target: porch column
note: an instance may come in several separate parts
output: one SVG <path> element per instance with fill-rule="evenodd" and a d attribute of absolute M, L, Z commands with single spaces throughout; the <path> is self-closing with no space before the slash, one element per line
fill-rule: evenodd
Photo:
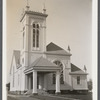
<path fill-rule="evenodd" d="M 56 94 L 60 94 L 60 71 L 57 71 L 56 74 Z"/>
<path fill-rule="evenodd" d="M 28 89 L 28 77 L 29 76 L 25 75 L 25 91 L 29 90 Z"/>
<path fill-rule="evenodd" d="M 34 95 L 37 94 L 37 71 L 35 70 L 33 70 L 33 93 Z"/>
<path fill-rule="evenodd" d="M 29 75 L 29 90 L 31 90 L 31 77 Z"/>

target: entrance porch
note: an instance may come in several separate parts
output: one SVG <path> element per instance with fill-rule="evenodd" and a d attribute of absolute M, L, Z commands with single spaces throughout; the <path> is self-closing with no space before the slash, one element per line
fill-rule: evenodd
<path fill-rule="evenodd" d="M 38 93 L 40 90 L 45 91 L 47 91 L 47 80 L 45 76 L 50 73 L 56 73 L 56 82 L 55 86 L 56 94 L 59 94 L 60 92 L 60 71 L 58 70 L 59 71 L 47 72 L 43 72 L 42 70 L 42 72 L 34 70 L 32 70 L 34 71 L 28 74 L 25 74 L 25 81 L 26 79 L 25 86 L 25 90 L 28 91 L 32 91 L 33 94 L 38 94 Z"/>
<path fill-rule="evenodd" d="M 54 73 L 55 71 L 56 75 L 56 86 L 55 87 L 56 93 L 60 93 L 60 72 L 61 68 L 55 64 L 46 59 L 46 58 L 41 57 L 39 58 L 33 62 L 31 66 L 24 71 L 25 75 L 25 86 L 26 90 L 31 90 L 32 88 L 32 93 L 34 94 L 38 94 L 38 90 L 37 92 L 38 89 L 45 90 L 46 91 L 47 87 L 46 89 L 47 85 L 47 82 L 45 76 L 47 73 L 52 73 L 53 72 Z"/>

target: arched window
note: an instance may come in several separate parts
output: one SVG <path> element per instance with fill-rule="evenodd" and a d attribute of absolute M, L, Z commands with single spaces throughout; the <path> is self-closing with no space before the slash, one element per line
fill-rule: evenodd
<path fill-rule="evenodd" d="M 33 24 L 33 28 L 35 28 L 35 24 Z"/>
<path fill-rule="evenodd" d="M 63 65 L 60 61 L 55 61 L 54 63 L 60 67 L 61 67 L 61 70 L 63 70 Z M 60 83 L 63 84 L 64 84 L 63 73 L 63 71 L 62 71 L 60 75 Z M 54 77 L 57 75 L 54 76 L 53 74 L 53 83 L 55 83 L 54 81 Z M 56 81 L 56 78 L 55 79 Z"/>
<path fill-rule="evenodd" d="M 39 48 L 39 24 L 34 23 L 33 26 L 33 47 Z"/>
<path fill-rule="evenodd" d="M 37 28 L 39 28 L 39 24 L 37 24 Z"/>

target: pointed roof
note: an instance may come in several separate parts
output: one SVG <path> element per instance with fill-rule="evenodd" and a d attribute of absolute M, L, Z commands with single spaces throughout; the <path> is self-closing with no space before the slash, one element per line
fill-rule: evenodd
<path fill-rule="evenodd" d="M 50 67 L 59 67 L 57 65 L 51 62 L 45 58 L 41 57 L 40 57 L 34 61 L 31 65 L 31 66 L 36 67 L 45 67 L 43 66 Z"/>
<path fill-rule="evenodd" d="M 24 72 L 27 73 L 29 71 L 34 69 L 35 70 L 39 70 L 46 71 L 44 70 L 51 71 L 60 70 L 62 68 L 58 66 L 47 59 L 41 56 L 42 57 L 37 58 L 27 69 L 26 68 Z"/>
<path fill-rule="evenodd" d="M 19 68 L 21 66 L 20 63 L 20 51 L 18 50 L 13 50 L 13 54 L 11 64 L 10 72 L 11 74 L 11 70 L 14 57 L 15 58 L 16 68 Z"/>
<path fill-rule="evenodd" d="M 52 42 L 48 44 L 47 47 L 47 51 L 53 51 L 60 50 L 64 50 L 62 48 Z"/>
<path fill-rule="evenodd" d="M 15 59 L 15 60 L 17 64 L 20 63 L 20 51 L 18 50 L 14 50 L 13 55 L 14 53 Z"/>
<path fill-rule="evenodd" d="M 14 50 L 13 53 L 14 58 L 15 56 L 16 67 L 19 68 L 21 66 L 20 61 L 20 51 L 18 50 Z"/>
<path fill-rule="evenodd" d="M 75 65 L 71 63 L 71 70 L 70 74 L 73 75 L 87 75 L 87 73 L 85 73 L 85 72 Z"/>
<path fill-rule="evenodd" d="M 71 63 L 71 72 L 79 71 L 82 70 L 75 65 Z"/>
<path fill-rule="evenodd" d="M 46 54 L 61 55 L 66 56 L 67 55 L 71 56 L 72 55 L 57 45 L 52 42 L 49 44 L 48 44 L 46 48 L 47 50 Z"/>

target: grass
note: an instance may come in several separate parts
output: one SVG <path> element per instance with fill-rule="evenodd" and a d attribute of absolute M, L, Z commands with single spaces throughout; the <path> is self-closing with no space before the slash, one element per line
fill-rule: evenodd
<path fill-rule="evenodd" d="M 92 100 L 92 93 L 91 92 L 87 94 L 72 94 L 60 95 L 64 97 L 79 99 L 82 100 Z"/>
<path fill-rule="evenodd" d="M 24 100 L 28 99 L 31 100 L 35 100 L 36 97 L 36 99 L 45 100 L 72 100 L 76 99 L 81 100 L 92 100 L 92 93 L 90 92 L 87 94 L 72 94 L 58 95 L 46 95 L 48 96 L 42 95 L 33 95 L 35 96 L 31 95 L 32 96 L 25 98 L 27 97 L 15 97 L 17 98 L 12 97 L 8 97 L 7 100 Z M 72 98 L 74 99 L 71 99 Z"/>
<path fill-rule="evenodd" d="M 92 100 L 92 93 L 87 93 L 89 94 L 69 94 L 63 95 L 59 95 L 56 97 L 45 96 L 41 95 L 33 96 L 31 97 L 37 98 L 42 100 L 73 100 L 71 99 L 70 98 L 82 100 Z M 58 97 L 65 97 L 63 98 L 56 98 Z M 55 96 L 54 94 L 53 96 Z M 67 99 L 67 98 L 68 98 L 69 99 Z"/>

